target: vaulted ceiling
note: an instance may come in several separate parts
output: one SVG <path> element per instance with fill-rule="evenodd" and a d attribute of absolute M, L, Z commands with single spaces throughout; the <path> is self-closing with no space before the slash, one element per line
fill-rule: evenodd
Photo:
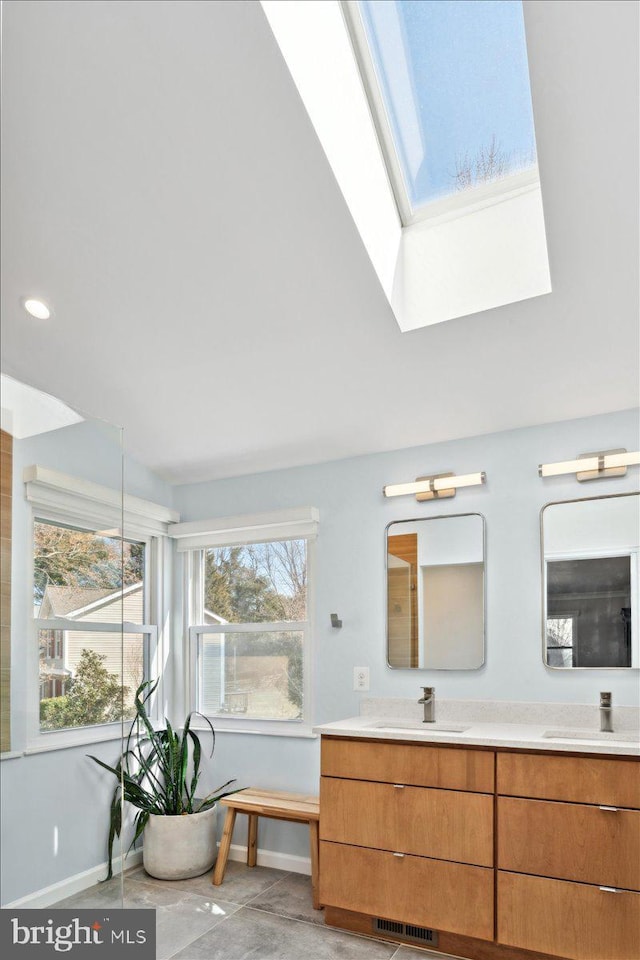
<path fill-rule="evenodd" d="M 128 450 L 163 476 L 177 482 L 233 475 L 396 448 L 627 408 L 638 403 L 637 6 L 621 0 L 524 2 L 553 294 L 407 333 L 400 333 L 258 1 L 144 0 L 4 0 L 4 36 L 2 313 L 4 371 L 97 416 L 125 426 Z M 55 311 L 49 322 L 26 317 L 19 300 L 26 295 L 42 296 Z"/>

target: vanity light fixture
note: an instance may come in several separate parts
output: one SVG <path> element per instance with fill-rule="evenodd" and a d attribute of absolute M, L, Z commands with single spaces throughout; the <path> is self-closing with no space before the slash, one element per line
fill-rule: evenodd
<path fill-rule="evenodd" d="M 37 319 L 43 320 L 47 320 L 51 317 L 51 312 L 47 304 L 40 300 L 32 298 L 25 298 L 23 302 L 24 309 L 32 316 Z"/>
<path fill-rule="evenodd" d="M 414 482 L 387 485 L 382 488 L 384 496 L 389 497 L 414 494 L 418 501 L 446 498 L 455 496 L 458 488 L 483 484 L 486 479 L 486 474 L 481 472 L 464 475 L 456 475 L 452 473 L 446 473 L 420 477 Z"/>
<path fill-rule="evenodd" d="M 581 454 L 578 459 L 539 465 L 538 471 L 541 478 L 570 474 L 575 473 L 578 481 L 582 482 L 597 479 L 616 477 L 626 475 L 627 467 L 640 464 L 640 451 L 629 452 L 624 448 Z"/>

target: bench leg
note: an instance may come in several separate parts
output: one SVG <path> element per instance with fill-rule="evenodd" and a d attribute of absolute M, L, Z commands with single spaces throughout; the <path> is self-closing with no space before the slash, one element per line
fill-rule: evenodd
<path fill-rule="evenodd" d="M 248 836 L 247 859 L 247 865 L 250 867 L 255 867 L 257 860 L 257 837 L 258 815 L 248 814 Z"/>
<path fill-rule="evenodd" d="M 220 885 L 223 880 L 231 844 L 232 836 L 234 828 L 236 816 L 236 810 L 229 807 L 226 813 L 222 838 L 214 871 L 212 881 L 212 885 Z"/>
<path fill-rule="evenodd" d="M 315 910 L 320 909 L 318 876 L 319 870 L 319 844 L 318 821 L 312 819 L 309 823 L 310 833 L 310 848 L 312 879 L 312 890 L 313 906 Z"/>

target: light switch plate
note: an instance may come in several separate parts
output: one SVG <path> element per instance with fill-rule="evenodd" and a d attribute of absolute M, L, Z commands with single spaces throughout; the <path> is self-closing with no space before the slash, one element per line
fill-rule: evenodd
<path fill-rule="evenodd" d="M 354 667 L 353 678 L 353 689 L 356 691 L 369 691 L 370 686 L 369 667 Z"/>

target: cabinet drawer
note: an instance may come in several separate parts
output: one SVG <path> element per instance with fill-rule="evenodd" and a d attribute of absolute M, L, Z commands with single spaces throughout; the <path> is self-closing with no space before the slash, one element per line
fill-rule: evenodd
<path fill-rule="evenodd" d="M 493 870 L 413 856 L 397 856 L 393 853 L 322 841 L 320 845 L 320 900 L 322 904 L 379 917 L 489 940 L 493 939 Z"/>
<path fill-rule="evenodd" d="M 492 793 L 494 789 L 494 752 L 451 748 L 428 745 L 361 741 L 323 737 L 321 749 L 321 773 L 327 776 L 351 779 L 377 781 L 487 793 Z"/>
<path fill-rule="evenodd" d="M 545 801 L 499 797 L 498 803 L 498 865 L 500 869 L 562 879 L 640 890 L 640 812 L 632 810 L 603 810 L 598 807 Z"/>
<path fill-rule="evenodd" d="M 626 760 L 506 753 L 497 753 L 497 792 L 504 795 L 592 804 L 605 804 L 640 809 L 640 763 L 633 760 Z"/>
<path fill-rule="evenodd" d="M 320 796 L 320 837 L 324 840 L 401 852 L 483 866 L 493 866 L 493 797 L 483 794 L 322 777 Z"/>
<path fill-rule="evenodd" d="M 571 960 L 637 960 L 640 955 L 640 894 L 632 892 L 607 892 L 597 887 L 563 881 L 514 874 L 500 871 L 498 875 L 498 929 L 497 938 L 499 943 L 523 949 L 562 956 Z"/>

